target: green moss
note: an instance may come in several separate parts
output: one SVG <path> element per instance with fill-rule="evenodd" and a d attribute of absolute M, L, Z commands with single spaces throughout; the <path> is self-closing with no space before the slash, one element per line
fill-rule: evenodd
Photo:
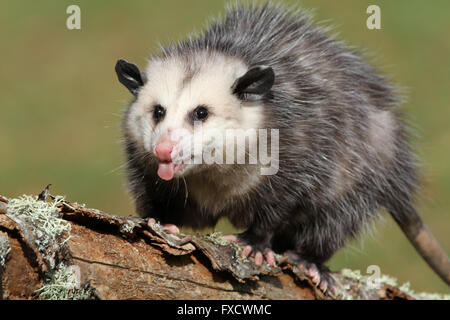
<path fill-rule="evenodd" d="M 63 263 L 60 263 L 54 271 L 48 272 L 46 282 L 41 288 L 36 291 L 39 295 L 39 299 L 52 300 L 81 300 L 96 299 L 95 290 L 88 285 L 80 287 L 79 269 L 75 266 L 66 267 Z"/>
<path fill-rule="evenodd" d="M 62 300 L 90 299 L 95 298 L 95 292 L 88 284 L 83 287 L 80 284 L 80 274 L 79 267 L 75 265 L 66 266 L 63 262 L 59 262 L 56 266 L 54 253 L 59 251 L 61 248 L 70 238 L 71 225 L 61 217 L 57 207 L 64 202 L 64 197 L 58 196 L 52 201 L 38 201 L 36 196 L 22 195 L 24 196 L 14 199 L 10 199 L 7 208 L 7 215 L 19 225 L 28 242 L 35 244 L 48 266 L 50 271 L 47 272 L 45 283 L 41 288 L 36 291 L 39 295 L 39 299 Z M 0 257 L 2 252 L 0 240 Z"/>
<path fill-rule="evenodd" d="M 360 270 L 342 269 L 340 272 L 344 277 L 352 279 L 359 281 L 361 281 L 362 280 L 364 276 L 362 275 L 361 274 Z"/>
<path fill-rule="evenodd" d="M 208 238 L 214 243 L 218 245 L 225 246 L 226 246 L 233 243 L 232 242 L 225 239 L 223 236 L 222 232 L 214 232 L 205 236 Z"/>
<path fill-rule="evenodd" d="M 417 299 L 422 300 L 450 300 L 450 295 L 446 294 L 432 293 L 424 293 L 426 292 L 418 293 L 414 292 L 410 287 L 410 283 L 407 282 L 398 287 L 398 281 L 396 278 L 386 275 L 381 275 L 378 281 L 379 284 L 389 285 L 397 287 L 403 292 Z M 360 270 L 341 269 L 340 273 L 345 277 L 351 279 L 356 280 L 367 285 L 370 277 L 372 277 L 371 275 L 365 276 L 361 274 Z"/>
<path fill-rule="evenodd" d="M 243 248 L 234 242 L 226 240 L 223 236 L 222 232 L 217 231 L 210 234 L 204 236 L 209 239 L 215 244 L 222 246 L 227 246 L 229 245 L 234 248 L 235 254 L 235 258 L 242 260 L 246 260 L 247 258 L 242 257 L 241 253 Z"/>
<path fill-rule="evenodd" d="M 1 268 L 5 265 L 6 259 L 6 257 L 10 251 L 10 249 L 8 237 L 6 234 L 2 233 L 0 233 L 0 268 Z"/>
<path fill-rule="evenodd" d="M 450 300 L 450 295 L 448 294 L 431 293 L 427 293 L 423 292 L 419 293 L 414 292 L 410 287 L 410 284 L 411 283 L 407 282 L 398 288 L 402 291 L 418 299 L 425 300 Z"/>
<path fill-rule="evenodd" d="M 340 271 L 341 274 L 345 277 L 351 279 L 356 280 L 362 283 L 367 284 L 369 280 L 369 279 L 373 279 L 373 275 L 362 275 L 360 271 L 361 270 L 353 270 L 345 268 Z M 385 284 L 393 286 L 397 286 L 397 279 L 393 277 L 385 275 L 381 275 L 379 279 L 376 281 L 380 284 Z"/>
<path fill-rule="evenodd" d="M 34 244 L 42 255 L 44 260 L 50 269 L 55 269 L 55 259 L 54 252 L 59 251 L 60 247 L 66 243 L 70 238 L 71 225 L 59 216 L 58 206 L 64 202 L 64 197 L 57 195 L 53 201 L 38 201 L 36 196 L 23 195 L 21 197 L 9 200 L 7 207 L 7 215 L 18 224 L 25 237 L 30 244 Z M 65 238 L 62 237 L 66 234 Z"/>
<path fill-rule="evenodd" d="M 126 223 L 121 224 L 120 228 L 120 232 L 122 233 L 129 234 L 133 233 L 134 227 L 134 225 L 128 222 L 124 222 Z"/>
<path fill-rule="evenodd" d="M 15 199 L 10 199 L 7 208 L 7 215 L 17 222 L 18 219 L 25 223 L 33 226 L 33 231 L 36 237 L 35 242 L 39 249 L 47 249 L 52 243 L 56 241 L 59 236 L 66 232 L 68 233 L 68 237 L 62 241 L 64 243 L 69 239 L 71 227 L 69 223 L 60 217 L 57 207 L 64 202 L 64 197 L 56 196 L 54 201 L 47 202 L 43 201 L 37 201 L 35 196 L 23 195 L 22 197 Z"/>
<path fill-rule="evenodd" d="M 159 222 L 155 222 L 157 223 L 150 223 L 151 228 L 158 232 L 163 232 L 161 226 Z"/>

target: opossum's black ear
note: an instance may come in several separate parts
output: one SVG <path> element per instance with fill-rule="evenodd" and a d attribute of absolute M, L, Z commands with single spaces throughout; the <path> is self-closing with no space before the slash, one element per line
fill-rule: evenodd
<path fill-rule="evenodd" d="M 250 68 L 245 74 L 236 80 L 232 87 L 233 94 L 237 94 L 240 98 L 244 98 L 247 96 L 261 95 L 269 91 L 274 83 L 275 75 L 273 70 L 271 67 L 263 65 L 259 65 Z"/>
<path fill-rule="evenodd" d="M 138 67 L 134 64 L 122 59 L 119 59 L 116 64 L 115 69 L 119 80 L 132 94 L 136 96 L 139 88 L 144 84 L 145 77 L 141 73 Z"/>

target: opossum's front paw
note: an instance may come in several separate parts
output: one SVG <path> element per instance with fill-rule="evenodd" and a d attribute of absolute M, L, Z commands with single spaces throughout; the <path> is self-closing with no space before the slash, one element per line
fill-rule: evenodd
<path fill-rule="evenodd" d="M 273 251 L 267 246 L 263 244 L 253 245 L 240 234 L 235 235 L 228 235 L 222 236 L 227 240 L 236 243 L 242 247 L 241 256 L 247 258 L 253 258 L 256 265 L 261 266 L 264 260 L 271 266 L 275 266 L 275 259 Z"/>
<path fill-rule="evenodd" d="M 178 227 L 176 225 L 172 224 L 161 224 L 161 230 L 162 230 L 167 233 L 174 234 L 176 234 L 180 232 Z M 153 218 L 149 218 L 147 223 L 148 223 L 149 226 L 151 226 L 151 224 L 156 224 L 156 220 Z"/>
<path fill-rule="evenodd" d="M 299 253 L 289 251 L 284 254 L 288 259 L 289 263 L 296 265 L 300 270 L 303 273 L 310 278 L 314 285 L 320 289 L 324 294 L 328 293 L 333 296 L 337 296 L 337 290 L 335 281 L 329 269 L 325 266 L 317 264 L 308 260 L 308 259 L 303 258 Z"/>

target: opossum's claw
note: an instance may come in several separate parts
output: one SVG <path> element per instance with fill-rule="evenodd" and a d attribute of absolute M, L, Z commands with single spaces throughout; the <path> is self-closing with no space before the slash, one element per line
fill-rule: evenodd
<path fill-rule="evenodd" d="M 261 252 L 259 251 L 257 251 L 254 256 L 254 260 L 255 264 L 259 266 L 262 265 L 264 258 L 263 260 L 263 256 Z"/>
<path fill-rule="evenodd" d="M 321 271 L 321 280 L 319 285 L 319 289 L 323 292 L 335 297 L 337 296 L 337 289 L 335 281 L 329 271 Z"/>
<path fill-rule="evenodd" d="M 275 266 L 275 257 L 273 251 L 269 249 L 266 249 L 264 253 L 264 255 L 265 259 L 270 266 Z"/>
<path fill-rule="evenodd" d="M 337 296 L 337 290 L 336 286 L 335 281 L 328 268 L 322 265 L 317 264 L 309 261 L 297 253 L 293 252 L 288 252 L 284 254 L 288 257 L 289 262 L 296 265 L 298 269 L 310 279 L 315 286 L 321 290 L 324 294 L 328 294 L 333 296 Z"/>
<path fill-rule="evenodd" d="M 254 258 L 254 263 L 259 266 L 263 265 L 264 260 L 268 265 L 272 266 L 275 266 L 275 258 L 272 250 L 268 248 L 264 249 L 264 251 L 255 250 L 252 246 L 248 245 L 244 247 L 242 252 L 242 256 L 247 258 L 252 257 Z"/>
<path fill-rule="evenodd" d="M 249 245 L 247 245 L 243 247 L 241 254 L 242 257 L 247 258 L 250 256 L 253 251 L 253 248 Z"/>
<path fill-rule="evenodd" d="M 255 264 L 259 266 L 263 264 L 264 260 L 269 266 L 275 266 L 275 259 L 273 251 L 269 248 L 260 249 L 255 246 L 250 245 L 243 239 L 237 235 L 225 235 L 224 238 L 229 241 L 234 242 L 241 246 L 242 248 L 241 256 L 245 258 L 253 257 Z"/>

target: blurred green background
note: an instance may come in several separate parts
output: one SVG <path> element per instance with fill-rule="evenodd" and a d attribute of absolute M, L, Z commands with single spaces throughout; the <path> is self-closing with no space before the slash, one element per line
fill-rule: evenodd
<path fill-rule="evenodd" d="M 69 200 L 80 202 L 113 214 L 134 214 L 132 203 L 124 188 L 123 155 L 120 143 L 120 120 L 130 94 L 116 79 L 114 67 L 117 58 L 125 58 L 143 67 L 151 52 L 158 50 L 158 44 L 180 39 L 189 32 L 204 28 L 206 19 L 223 11 L 224 1 L 198 0 L 182 1 L 166 0 L 136 1 L 34 1 L 0 0 L 1 74 L 0 79 L 0 194 L 10 197 L 26 194 L 38 194 L 47 183 L 53 183 L 52 193 L 66 195 Z M 327 24 L 335 25 L 340 38 L 371 53 L 371 61 L 384 72 L 391 75 L 394 82 L 407 89 L 408 100 L 403 107 L 418 136 L 413 142 L 422 160 L 423 189 L 418 200 L 419 209 L 424 219 L 446 251 L 450 253 L 450 105 L 450 18 L 450 2 L 445 0 L 429 2 L 419 0 L 375 1 L 381 8 L 382 30 L 366 29 L 366 7 L 374 2 L 357 0 L 347 1 L 304 0 L 300 4 L 309 9 L 315 8 L 317 20 L 327 20 Z M 352 243 L 333 258 L 329 265 L 335 270 L 345 267 L 361 270 L 364 274 L 368 265 L 378 265 L 383 273 L 397 277 L 400 283 L 411 281 L 413 290 L 450 293 L 450 289 L 431 271 L 411 246 L 390 217 L 377 223 L 375 232 Z M 67 30 L 66 25 L 66 7 L 77 3 L 81 8 L 81 30 Z M 216 227 L 221 231 L 231 231 L 225 222 Z"/>

